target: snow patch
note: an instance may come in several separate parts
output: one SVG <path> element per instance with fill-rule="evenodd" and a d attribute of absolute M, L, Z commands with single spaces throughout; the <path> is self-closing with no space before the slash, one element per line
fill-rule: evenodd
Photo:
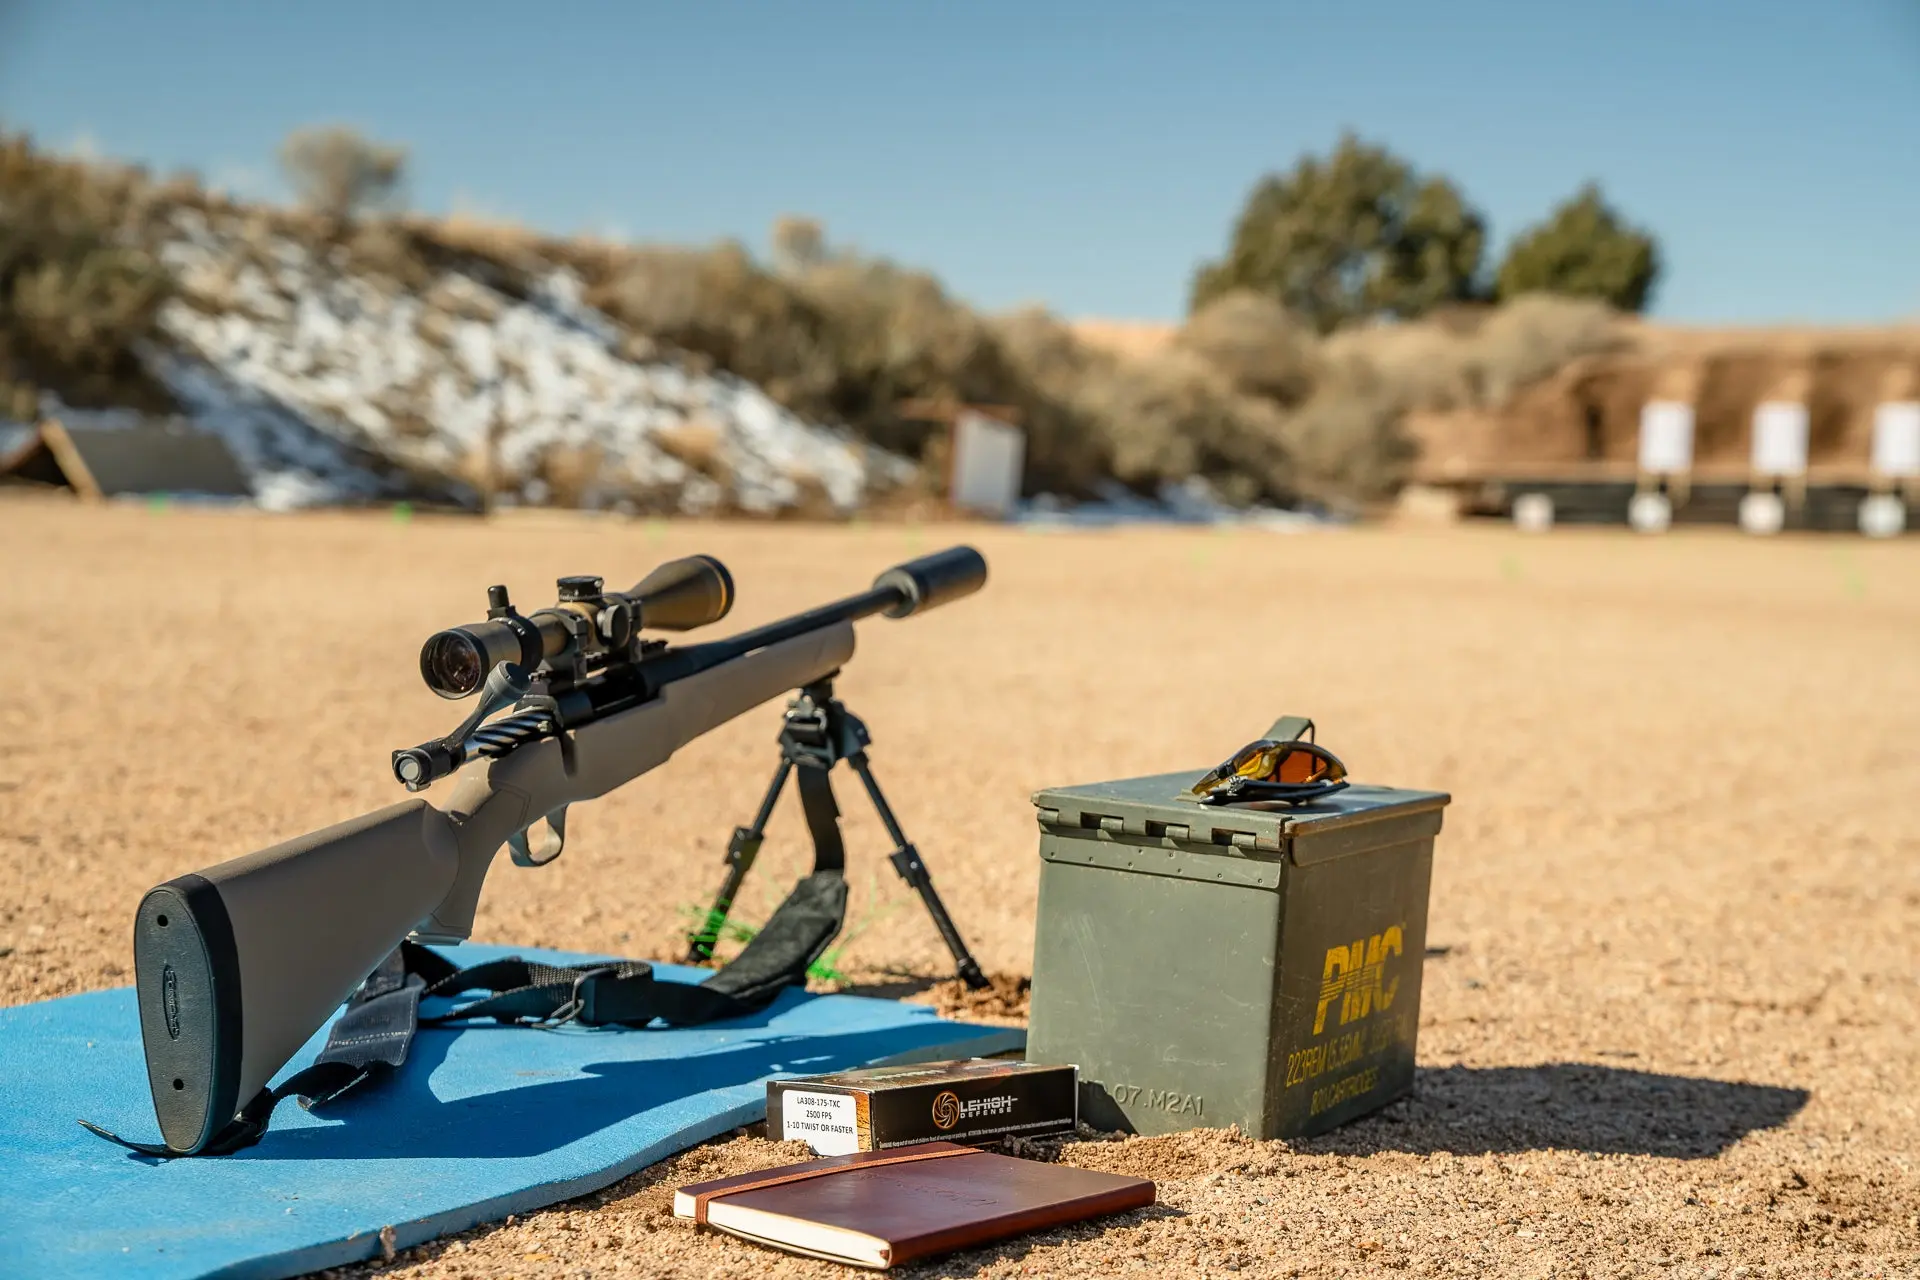
<path fill-rule="evenodd" d="M 1105 527 L 1136 524 L 1166 524 L 1247 527 L 1276 532 L 1293 532 L 1334 527 L 1343 522 L 1316 512 L 1288 510 L 1261 505 L 1239 508 L 1224 501 L 1203 477 L 1193 476 L 1178 482 L 1168 481 L 1159 486 L 1154 498 L 1142 497 L 1112 479 L 1095 483 L 1096 500 L 1076 502 L 1051 494 L 1041 494 L 1023 503 L 1013 517 L 1015 522 L 1035 529 Z"/>

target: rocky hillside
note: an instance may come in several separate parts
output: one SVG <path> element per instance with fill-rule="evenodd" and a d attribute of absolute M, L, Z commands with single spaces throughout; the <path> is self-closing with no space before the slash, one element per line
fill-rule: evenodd
<path fill-rule="evenodd" d="M 262 505 L 281 508 L 415 497 L 475 505 L 482 499 L 669 512 L 849 511 L 913 475 L 911 463 L 855 439 L 848 430 L 803 420 L 737 377 L 633 355 L 618 326 L 581 302 L 579 280 L 558 268 L 510 294 L 480 260 L 442 267 L 417 287 L 362 269 L 341 249 L 325 250 L 237 210 L 183 205 L 170 209 L 152 241 L 175 286 L 139 356 L 192 424 L 224 437 L 251 477 Z M 133 421 L 126 410 L 79 410 L 49 393 L 41 411 L 96 425 Z"/>

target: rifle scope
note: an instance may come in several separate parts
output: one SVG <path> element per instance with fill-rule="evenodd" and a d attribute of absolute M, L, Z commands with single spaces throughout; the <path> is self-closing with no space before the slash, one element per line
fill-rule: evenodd
<path fill-rule="evenodd" d="M 683 632 L 719 620 L 729 612 L 735 595 L 731 575 L 718 560 L 698 554 L 661 565 L 627 592 L 603 593 L 598 577 L 572 577 L 559 580 L 559 604 L 523 617 L 514 611 L 502 586 L 489 587 L 489 620 L 437 632 L 424 645 L 419 662 L 423 679 L 436 694 L 449 699 L 467 698 L 482 688 L 492 670 L 504 663 L 516 663 L 529 672 L 571 660 L 627 655 L 640 628 Z M 974 593 L 986 582 L 986 561 L 971 547 L 955 546 L 885 570 L 867 591 L 731 637 L 651 658 L 661 681 L 677 678 L 816 629 L 877 614 L 899 619 Z"/>
<path fill-rule="evenodd" d="M 504 586 L 490 586 L 488 620 L 437 632 L 427 640 L 420 654 L 420 671 L 427 686 L 443 698 L 460 699 L 477 693 L 494 667 L 513 661 L 531 673 L 545 662 L 624 651 L 640 629 L 687 631 L 720 620 L 729 612 L 735 596 L 731 575 L 717 559 L 698 554 L 663 564 L 626 592 L 605 592 L 598 577 L 566 577 L 558 581 L 558 604 L 523 617 L 513 610 Z"/>

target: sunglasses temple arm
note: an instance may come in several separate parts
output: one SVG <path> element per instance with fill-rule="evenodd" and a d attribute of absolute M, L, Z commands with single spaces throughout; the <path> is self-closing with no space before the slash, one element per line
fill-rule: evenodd
<path fill-rule="evenodd" d="M 1276 741 L 1294 741 L 1298 740 L 1313 741 L 1315 726 L 1310 718 L 1301 716 L 1287 715 L 1277 719 L 1262 737 Z"/>

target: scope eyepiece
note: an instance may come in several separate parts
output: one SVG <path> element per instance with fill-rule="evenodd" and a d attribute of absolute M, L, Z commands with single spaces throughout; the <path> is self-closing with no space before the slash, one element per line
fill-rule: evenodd
<path fill-rule="evenodd" d="M 545 647 L 540 627 L 528 619 L 515 617 L 472 624 L 439 632 L 430 637 L 421 650 L 420 667 L 423 680 L 432 691 L 444 698 L 456 700 L 471 696 L 482 688 L 489 673 L 501 663 L 514 662 L 531 669 L 538 663 Z"/>
<path fill-rule="evenodd" d="M 442 697 L 456 699 L 468 697 L 482 687 L 487 671 L 485 656 L 472 638 L 457 630 L 439 632 L 428 640 L 422 650 L 420 664 L 422 676 L 429 688 Z"/>

